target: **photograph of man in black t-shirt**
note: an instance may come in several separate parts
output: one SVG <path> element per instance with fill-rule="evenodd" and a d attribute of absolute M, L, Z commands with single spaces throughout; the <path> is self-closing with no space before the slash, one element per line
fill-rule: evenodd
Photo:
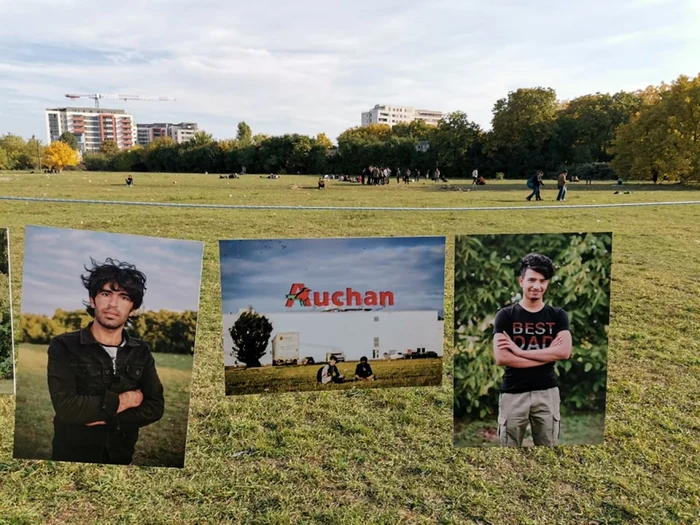
<path fill-rule="evenodd" d="M 494 323 L 493 348 L 496 364 L 506 367 L 500 390 L 498 416 L 498 439 L 501 446 L 522 446 L 526 428 L 530 423 L 534 445 L 556 446 L 558 442 L 561 416 L 559 390 L 554 365 L 556 361 L 569 359 L 572 348 L 572 340 L 567 313 L 561 308 L 545 304 L 544 296 L 555 271 L 553 261 L 544 255 L 532 253 L 522 258 L 519 284 L 522 289 L 522 299 L 517 303 L 503 308 L 497 313 Z"/>

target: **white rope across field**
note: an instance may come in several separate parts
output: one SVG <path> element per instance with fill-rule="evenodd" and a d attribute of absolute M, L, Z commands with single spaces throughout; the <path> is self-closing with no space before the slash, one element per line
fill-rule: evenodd
<path fill-rule="evenodd" d="M 320 206 L 221 204 L 177 203 L 95 200 L 33 197 L 0 196 L 0 200 L 73 204 L 91 204 L 137 206 L 216 209 L 249 210 L 286 210 L 309 211 L 405 211 L 438 212 L 493 211 L 524 211 L 562 209 L 583 209 L 652 206 L 699 205 L 700 201 L 682 201 L 596 204 L 550 205 L 533 205 L 466 207 L 394 207 L 372 206 Z"/>

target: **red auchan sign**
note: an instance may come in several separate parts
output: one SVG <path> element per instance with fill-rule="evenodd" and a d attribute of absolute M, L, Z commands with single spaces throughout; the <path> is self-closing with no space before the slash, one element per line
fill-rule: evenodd
<path fill-rule="evenodd" d="M 286 296 L 286 308 L 292 308 L 295 302 L 304 307 L 327 307 L 331 305 L 337 307 L 394 306 L 394 294 L 390 291 L 382 291 L 378 292 L 372 291 L 361 293 L 349 287 L 342 291 L 331 292 L 327 291 L 320 292 L 311 290 L 302 283 L 293 283 L 288 294 Z"/>

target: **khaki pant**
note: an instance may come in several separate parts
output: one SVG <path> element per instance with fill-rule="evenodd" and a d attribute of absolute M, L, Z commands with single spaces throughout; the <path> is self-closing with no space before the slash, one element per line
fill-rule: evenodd
<path fill-rule="evenodd" d="M 501 393 L 499 399 L 498 432 L 500 446 L 521 446 L 528 423 L 531 425 L 534 444 L 545 446 L 557 446 L 560 429 L 560 397 L 558 387 L 548 389 L 515 394 Z"/>

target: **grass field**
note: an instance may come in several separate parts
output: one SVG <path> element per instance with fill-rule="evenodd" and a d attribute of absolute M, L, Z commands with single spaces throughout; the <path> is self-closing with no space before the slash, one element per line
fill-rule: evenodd
<path fill-rule="evenodd" d="M 412 360 L 381 361 L 377 360 L 370 362 L 377 381 L 353 381 L 357 361 L 342 362 L 337 364 L 339 371 L 347 380 L 343 383 L 331 383 L 324 385 L 317 383 L 316 374 L 322 364 L 302 366 L 275 367 L 271 366 L 253 369 L 226 367 L 225 372 L 226 395 L 232 395 L 305 391 L 327 391 L 363 388 L 376 388 L 439 385 L 442 379 L 443 359 L 420 359 Z"/>
<path fill-rule="evenodd" d="M 431 183 L 373 188 L 331 182 L 325 191 L 312 190 L 315 177 L 219 181 L 216 176 L 135 174 L 136 188 L 121 187 L 125 174 L 1 175 L 0 194 L 188 202 L 398 206 L 526 206 L 532 210 L 427 212 L 180 209 L 0 201 L 0 224 L 11 228 L 13 307 L 20 309 L 24 225 L 33 224 L 206 241 L 185 470 L 67 464 L 12 459 L 14 396 L 0 397 L 0 522 L 17 523 L 332 523 L 530 524 L 535 523 L 697 523 L 700 504 L 700 225 L 700 205 L 583 209 L 546 209 L 555 201 L 554 189 L 543 190 L 544 203 L 525 203 L 526 185 L 491 184 L 474 192 L 449 191 Z M 380 235 L 447 235 L 445 363 L 442 386 L 225 397 L 224 385 L 218 238 L 373 236 Z M 613 270 L 605 446 L 572 446 L 550 449 L 454 448 L 452 442 L 451 343 L 453 234 L 579 231 L 614 231 Z M 612 186 L 599 184 L 588 190 L 573 184 L 565 204 L 700 200 L 699 187 L 633 185 L 631 195 L 612 195 Z"/>
<path fill-rule="evenodd" d="M 12 379 L 3 379 L 1 380 L 0 381 L 0 394 L 13 394 L 14 392 L 14 383 Z"/>
<path fill-rule="evenodd" d="M 134 465 L 182 467 L 184 463 L 192 360 L 192 356 L 154 353 L 157 370 L 165 391 L 165 413 L 161 420 L 140 430 L 133 462 Z M 53 412 L 46 379 L 47 359 L 47 349 L 45 345 L 19 344 L 18 349 L 18 359 L 21 364 L 17 376 L 17 408 L 15 422 L 15 440 L 14 457 L 29 459 L 49 459 L 51 455 L 51 442 L 53 435 Z"/>

